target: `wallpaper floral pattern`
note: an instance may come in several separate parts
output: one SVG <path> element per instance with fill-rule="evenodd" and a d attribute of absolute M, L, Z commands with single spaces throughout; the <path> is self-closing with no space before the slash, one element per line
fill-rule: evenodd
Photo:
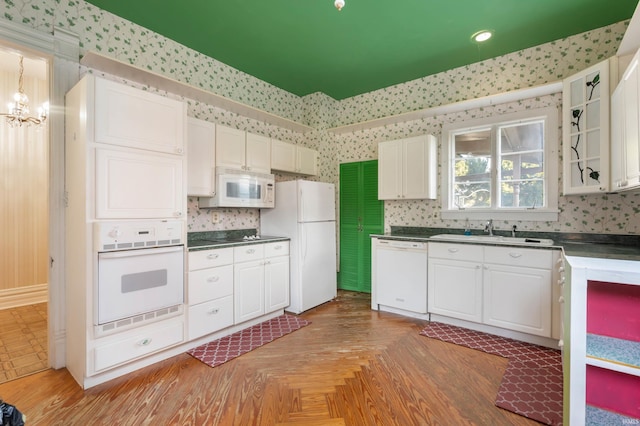
<path fill-rule="evenodd" d="M 51 32 L 56 26 L 79 34 L 82 53 L 92 50 L 193 85 L 268 112 L 311 126 L 314 130 L 301 134 L 234 114 L 216 107 L 187 99 L 189 115 L 319 150 L 319 175 L 312 179 L 339 184 L 339 163 L 376 159 L 378 142 L 429 132 L 439 137 L 444 123 L 546 105 L 561 105 L 561 94 L 433 117 L 344 134 L 332 134 L 330 128 L 538 85 L 559 80 L 615 54 L 627 25 L 623 22 L 514 53 L 339 101 L 319 92 L 300 98 L 159 35 L 149 30 L 105 12 L 81 0 L 5 0 L 0 6 L 0 18 L 19 23 L 43 32 Z M 517 222 L 521 230 L 640 234 L 640 192 L 618 194 L 559 197 L 560 219 L 556 222 Z M 195 197 L 188 198 L 188 226 L 190 231 L 259 228 L 259 211 L 250 209 L 199 209 Z M 457 221 L 440 219 L 440 200 L 385 202 L 385 221 L 387 230 L 393 225 L 406 226 L 461 227 Z M 277 174 L 276 180 L 293 179 L 297 176 Z M 497 229 L 509 224 L 497 222 Z"/>

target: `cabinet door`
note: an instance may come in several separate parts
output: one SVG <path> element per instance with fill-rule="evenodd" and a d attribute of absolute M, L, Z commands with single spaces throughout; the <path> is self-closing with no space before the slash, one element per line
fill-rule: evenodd
<path fill-rule="evenodd" d="M 624 114 L 624 84 L 621 80 L 621 82 L 611 96 L 611 187 L 613 191 L 624 189 L 629 186 L 626 176 L 626 163 L 627 159 L 625 154 L 624 123 L 625 125 Z"/>
<path fill-rule="evenodd" d="M 430 258 L 428 262 L 428 312 L 479 323 L 482 322 L 482 264 L 478 262 L 472 262 L 434 258 Z"/>
<path fill-rule="evenodd" d="M 230 295 L 193 306 L 189 306 L 188 317 L 187 337 L 190 340 L 218 331 L 233 325 L 234 321 L 233 310 L 233 295 Z"/>
<path fill-rule="evenodd" d="M 385 200 L 401 199 L 403 195 L 402 176 L 402 167 L 403 145 L 401 140 L 383 142 L 378 145 L 378 199 Z"/>
<path fill-rule="evenodd" d="M 179 101 L 99 78 L 95 78 L 95 142 L 112 144 L 174 154 L 180 154 L 184 153 L 186 116 L 186 109 L 184 103 Z"/>
<path fill-rule="evenodd" d="M 292 144 L 272 139 L 271 142 L 271 168 L 274 170 L 288 172 L 295 172 L 296 168 L 296 146 Z"/>
<path fill-rule="evenodd" d="M 251 171 L 261 173 L 271 173 L 271 142 L 270 138 L 263 136 L 250 133 L 246 133 L 246 154 L 245 169 Z"/>
<path fill-rule="evenodd" d="M 563 187 L 565 195 L 604 192 L 608 191 L 610 178 L 609 171 L 609 99 L 610 95 L 609 86 L 609 61 L 606 60 L 568 78 L 563 81 Z"/>
<path fill-rule="evenodd" d="M 296 146 L 297 160 L 296 162 L 297 166 L 297 172 L 301 174 L 310 175 L 317 175 L 317 151 L 312 149 L 300 146 Z"/>
<path fill-rule="evenodd" d="M 289 256 L 280 256 L 266 259 L 265 270 L 265 313 L 269 313 L 289 306 Z"/>
<path fill-rule="evenodd" d="M 217 267 L 188 272 L 188 285 L 187 300 L 189 305 L 194 305 L 222 297 L 232 295 L 234 287 L 233 280 L 233 266 L 231 265 Z"/>
<path fill-rule="evenodd" d="M 188 175 L 187 180 L 188 184 L 187 195 L 212 197 L 215 186 L 215 124 L 206 121 L 188 117 L 187 144 L 187 171 Z"/>
<path fill-rule="evenodd" d="M 234 318 L 235 324 L 238 324 L 265 314 L 264 271 L 264 264 L 263 260 L 238 263 L 234 265 Z"/>
<path fill-rule="evenodd" d="M 551 337 L 551 316 L 552 294 L 551 274 L 550 270 L 487 264 L 484 270 L 484 304 L 483 323 L 490 325 L 545 337 Z"/>
<path fill-rule="evenodd" d="M 96 185 L 96 219 L 147 218 L 170 218 L 183 216 L 185 200 L 183 178 L 183 157 L 159 153 L 153 153 L 135 150 L 114 150 L 97 148 L 95 173 Z"/>
<path fill-rule="evenodd" d="M 435 164 L 436 148 L 437 141 L 433 135 L 423 135 L 415 137 L 409 138 L 403 141 L 403 162 L 402 164 L 403 198 L 410 199 L 436 199 L 436 178 L 435 174 L 436 168 Z"/>
<path fill-rule="evenodd" d="M 624 100 L 623 104 L 624 118 L 625 169 L 625 173 L 627 182 L 627 188 L 636 187 L 640 184 L 640 158 L 639 154 L 640 134 L 640 95 L 639 91 L 640 87 L 639 81 L 640 73 L 638 66 L 640 51 L 634 57 L 630 65 L 621 82 L 624 86 Z"/>
<path fill-rule="evenodd" d="M 246 132 L 221 125 L 216 125 L 216 166 L 233 168 L 242 170 L 245 166 L 245 158 Z"/>

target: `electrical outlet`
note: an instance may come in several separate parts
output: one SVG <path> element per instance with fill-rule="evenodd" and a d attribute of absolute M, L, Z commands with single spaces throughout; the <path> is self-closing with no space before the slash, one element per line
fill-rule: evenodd
<path fill-rule="evenodd" d="M 220 217 L 218 212 L 216 211 L 212 211 L 211 216 L 211 220 L 213 224 L 216 224 L 220 222 Z"/>

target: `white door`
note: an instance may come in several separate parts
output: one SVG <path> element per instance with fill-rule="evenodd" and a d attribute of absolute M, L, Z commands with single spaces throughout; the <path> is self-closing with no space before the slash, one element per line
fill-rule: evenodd
<path fill-rule="evenodd" d="M 441 259 L 429 259 L 428 264 L 428 312 L 479 323 L 482 322 L 482 263 L 475 262 Z"/>
<path fill-rule="evenodd" d="M 96 148 L 96 219 L 147 218 L 174 218 L 183 216 L 184 197 L 183 166 L 184 157 L 172 155 L 130 149 L 124 150 L 115 150 Z"/>
<path fill-rule="evenodd" d="M 264 292 L 264 265 L 262 260 L 238 263 L 234 265 L 234 300 L 235 308 L 234 313 L 235 325 L 257 317 L 264 314 L 265 299 Z"/>
<path fill-rule="evenodd" d="M 335 220 L 335 185 L 328 183 L 300 180 L 298 181 L 298 222 L 306 222 L 329 221 Z"/>
<path fill-rule="evenodd" d="M 185 125 L 186 109 L 183 102 L 96 77 L 95 82 L 95 142 L 112 144 L 135 148 L 175 154 L 182 154 L 184 150 Z"/>
<path fill-rule="evenodd" d="M 300 311 L 304 311 L 328 301 L 336 297 L 337 293 L 336 256 L 335 222 L 315 222 L 299 224 L 299 241 L 298 250 L 299 262 L 297 283 L 291 283 L 299 286 L 300 306 Z"/>
<path fill-rule="evenodd" d="M 188 117 L 187 146 L 188 146 L 187 157 L 187 170 L 188 176 L 187 180 L 188 184 L 187 195 L 209 197 L 213 196 L 215 185 L 215 124 L 206 121 Z"/>
<path fill-rule="evenodd" d="M 265 272 L 265 313 L 269 313 L 289 306 L 289 275 L 289 256 L 280 256 L 266 259 Z"/>

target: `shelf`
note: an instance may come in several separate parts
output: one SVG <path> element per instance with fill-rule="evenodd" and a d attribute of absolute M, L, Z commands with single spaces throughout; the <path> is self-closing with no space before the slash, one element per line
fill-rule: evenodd
<path fill-rule="evenodd" d="M 592 334 L 587 334 L 587 364 L 640 377 L 640 342 L 626 340 Z"/>
<path fill-rule="evenodd" d="M 248 118 L 274 125 L 294 131 L 303 133 L 312 130 L 312 127 L 270 113 L 196 87 L 138 67 L 98 53 L 90 51 L 83 56 L 80 63 L 85 66 L 139 83 L 153 87 L 213 106 L 221 108 Z"/>
<path fill-rule="evenodd" d="M 554 82 L 546 84 L 497 94 L 424 109 L 404 113 L 380 118 L 358 123 L 341 126 L 328 129 L 329 133 L 338 134 L 342 134 L 360 130 L 364 130 L 431 117 L 438 115 L 448 114 L 458 112 L 516 101 L 558 93 L 562 91 L 562 82 Z"/>
<path fill-rule="evenodd" d="M 599 408 L 591 405 L 586 405 L 586 419 L 585 426 L 618 425 L 630 424 L 628 425 L 638 424 L 637 419 L 617 413 Z"/>

